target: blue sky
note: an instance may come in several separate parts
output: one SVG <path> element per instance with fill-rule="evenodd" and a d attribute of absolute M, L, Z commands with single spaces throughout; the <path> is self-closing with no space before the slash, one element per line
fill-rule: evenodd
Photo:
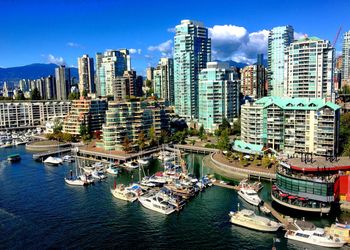
<path fill-rule="evenodd" d="M 28 1 L 20 0 L 0 0 L 0 7 L 1 12 L 0 19 L 1 24 L 0 33 L 0 67 L 8 67 L 24 65 L 32 63 L 63 62 L 70 66 L 77 66 L 77 57 L 86 53 L 94 57 L 96 52 L 102 52 L 107 49 L 130 48 L 132 52 L 132 65 L 139 74 L 143 74 L 146 67 L 150 65 L 154 66 L 161 55 L 171 55 L 174 34 L 171 29 L 183 19 L 190 19 L 202 21 L 210 30 L 213 41 L 213 58 L 218 59 L 232 59 L 237 61 L 252 62 L 257 52 L 266 52 L 266 41 L 267 31 L 273 27 L 288 24 L 293 26 L 298 36 L 305 34 L 333 41 L 338 29 L 342 25 L 342 32 L 350 30 L 350 1 L 343 0 L 333 1 L 325 0 L 313 1 L 309 0 L 277 1 L 222 1 L 218 0 L 186 1 L 181 0 L 175 1 L 134 1 L 78 0 L 43 1 L 35 0 Z M 340 52 L 342 39 L 340 35 L 336 48 Z"/>

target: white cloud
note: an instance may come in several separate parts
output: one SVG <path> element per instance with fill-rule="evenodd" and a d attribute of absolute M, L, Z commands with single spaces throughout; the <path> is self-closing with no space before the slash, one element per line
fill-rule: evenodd
<path fill-rule="evenodd" d="M 148 49 L 150 51 L 159 51 L 162 55 L 163 56 L 171 56 L 173 48 L 172 45 L 172 40 L 168 40 L 158 45 L 153 46 L 149 46 Z"/>
<path fill-rule="evenodd" d="M 79 44 L 74 42 L 69 42 L 66 44 L 68 47 L 77 48 L 82 48 L 82 45 Z"/>
<path fill-rule="evenodd" d="M 176 28 L 174 27 L 170 27 L 172 28 L 169 28 L 168 27 L 167 32 L 174 33 L 176 32 Z"/>
<path fill-rule="evenodd" d="M 212 51 L 213 59 L 224 60 L 233 60 L 239 62 L 250 63 L 254 63 L 256 60 L 256 54 L 261 53 L 266 54 L 267 50 L 267 45 L 269 30 L 262 30 L 254 32 L 249 33 L 246 28 L 234 25 L 216 25 L 209 29 L 209 35 L 212 39 Z"/>
<path fill-rule="evenodd" d="M 64 65 L 66 64 L 64 58 L 62 57 L 55 57 L 54 55 L 50 54 L 49 54 L 46 59 L 48 63 L 51 63 L 59 65 Z"/>
<path fill-rule="evenodd" d="M 294 40 L 299 40 L 300 39 L 309 36 L 307 34 L 299 32 L 294 32 Z"/>
<path fill-rule="evenodd" d="M 130 54 L 139 54 L 139 55 L 143 52 L 141 51 L 143 50 L 139 49 L 130 48 L 129 50 Z"/>

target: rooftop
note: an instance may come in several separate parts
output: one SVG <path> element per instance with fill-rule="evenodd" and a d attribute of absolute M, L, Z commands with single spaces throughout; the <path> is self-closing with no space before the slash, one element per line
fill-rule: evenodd
<path fill-rule="evenodd" d="M 274 96 L 269 96 L 271 97 L 264 97 L 256 101 L 255 104 L 261 105 L 265 107 L 267 107 L 272 104 L 274 104 L 282 108 L 282 109 L 301 110 L 318 110 L 326 106 L 334 110 L 336 110 L 340 109 L 340 106 L 335 104 L 331 102 L 327 102 L 323 99 L 319 99 L 299 98 L 286 98 Z"/>

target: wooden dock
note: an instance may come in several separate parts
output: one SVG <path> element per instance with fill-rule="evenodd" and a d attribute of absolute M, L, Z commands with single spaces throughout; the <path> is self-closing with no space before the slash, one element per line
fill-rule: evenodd
<path fill-rule="evenodd" d="M 71 152 L 72 149 L 70 148 L 64 148 L 62 149 L 61 149 L 53 151 L 48 151 L 46 152 L 33 154 L 33 159 L 36 160 L 37 160 L 50 156 L 62 153 L 66 153 Z"/>
<path fill-rule="evenodd" d="M 238 191 L 239 191 L 239 186 L 235 185 L 235 186 L 223 183 L 219 183 L 221 182 L 217 180 L 214 182 L 213 181 L 213 185 L 226 188 L 231 189 Z"/>

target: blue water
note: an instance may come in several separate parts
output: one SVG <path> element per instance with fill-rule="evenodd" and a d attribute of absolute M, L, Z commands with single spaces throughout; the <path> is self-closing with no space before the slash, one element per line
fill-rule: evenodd
<path fill-rule="evenodd" d="M 0 249 L 40 249 L 47 248 L 80 249 L 84 248 L 113 249 L 240 249 L 271 249 L 274 237 L 280 240 L 276 245 L 277 249 L 302 249 L 306 247 L 287 242 L 283 237 L 283 231 L 276 234 L 262 233 L 231 225 L 228 216 L 229 211 L 236 210 L 238 201 L 241 207 L 250 207 L 239 199 L 235 191 L 217 187 L 212 187 L 201 193 L 187 204 L 181 212 L 167 216 L 162 215 L 144 208 L 137 202 L 131 204 L 113 198 L 109 191 L 114 181 L 128 183 L 132 178 L 137 179 L 138 171 L 131 173 L 124 173 L 117 178 L 109 176 L 107 180 L 88 187 L 72 187 L 65 184 L 64 177 L 73 166 L 69 164 L 58 167 L 45 167 L 42 163 L 33 161 L 30 153 L 22 146 L 11 149 L 0 149 Z M 212 172 L 206 168 L 201 169 L 202 155 L 188 155 L 187 159 L 189 166 L 189 171 L 198 175 Z M 11 164 L 4 160 L 8 154 L 19 153 L 22 157 L 22 162 Z M 158 162 L 154 162 L 149 171 L 154 172 L 160 168 Z M 268 197 L 268 188 L 264 187 L 262 196 Z"/>

